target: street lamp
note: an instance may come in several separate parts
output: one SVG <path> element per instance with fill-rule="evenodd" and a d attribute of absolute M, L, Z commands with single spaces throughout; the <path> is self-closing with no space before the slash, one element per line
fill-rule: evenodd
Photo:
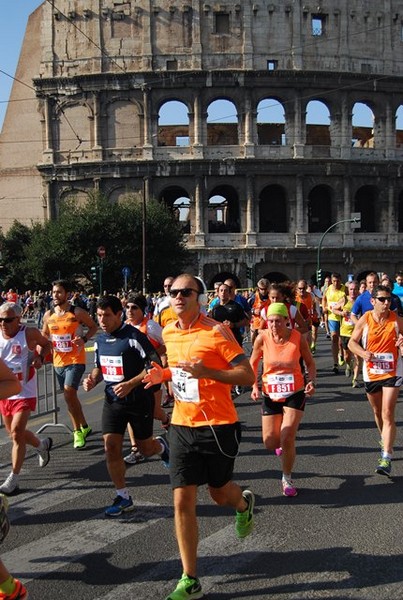
<path fill-rule="evenodd" d="M 142 218 L 142 281 L 143 295 L 146 295 L 147 271 L 146 266 L 146 205 L 149 191 L 148 186 L 149 181 L 147 176 L 143 178 Z"/>
<path fill-rule="evenodd" d="M 319 288 L 321 281 L 321 274 L 322 276 L 320 265 L 320 255 L 323 241 L 326 235 L 335 227 L 340 224 L 348 222 L 357 224 L 356 227 L 360 227 L 361 217 L 360 213 L 357 213 L 349 219 L 344 219 L 337 222 L 333 224 L 323 233 L 319 242 L 317 253 L 317 284 Z"/>

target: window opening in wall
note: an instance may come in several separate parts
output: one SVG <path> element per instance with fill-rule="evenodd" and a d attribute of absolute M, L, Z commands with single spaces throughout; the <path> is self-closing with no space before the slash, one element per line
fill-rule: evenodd
<path fill-rule="evenodd" d="M 267 69 L 268 71 L 272 71 L 277 70 L 278 66 L 278 61 L 276 60 L 268 60 L 267 63 Z"/>
<path fill-rule="evenodd" d="M 225 13 L 215 13 L 215 30 L 214 30 L 216 34 L 229 34 L 230 32 L 229 21 L 229 14 Z"/>
<path fill-rule="evenodd" d="M 176 146 L 179 146 L 184 147 L 189 146 L 190 142 L 189 141 L 189 136 L 177 136 L 176 139 Z"/>
<path fill-rule="evenodd" d="M 323 15 L 312 15 L 311 22 L 311 27 L 312 35 L 315 36 L 323 36 L 325 33 L 325 16 Z"/>
<path fill-rule="evenodd" d="M 178 63 L 176 59 L 171 59 L 166 61 L 166 69 L 169 71 L 176 71 L 178 68 Z"/>

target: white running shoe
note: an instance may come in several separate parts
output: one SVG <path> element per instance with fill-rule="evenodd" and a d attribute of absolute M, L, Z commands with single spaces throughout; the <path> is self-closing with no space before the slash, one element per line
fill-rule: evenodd
<path fill-rule="evenodd" d="M 4 494 L 9 495 L 19 490 L 18 479 L 18 475 L 14 474 L 15 473 L 10 473 L 10 474 L 3 483 L 0 487 L 0 493 Z"/>
<path fill-rule="evenodd" d="M 39 466 L 42 468 L 46 466 L 49 462 L 50 458 L 50 451 L 52 447 L 53 443 L 53 439 L 49 437 L 41 441 L 41 445 L 43 444 L 45 447 L 42 449 L 37 449 L 38 456 L 39 462 Z"/>

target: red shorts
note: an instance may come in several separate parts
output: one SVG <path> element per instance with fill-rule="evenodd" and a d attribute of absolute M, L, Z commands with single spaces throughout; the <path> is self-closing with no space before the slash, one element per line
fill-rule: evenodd
<path fill-rule="evenodd" d="M 27 410 L 34 411 L 36 407 L 36 398 L 29 398 L 25 399 L 18 399 L 14 400 L 0 399 L 0 411 L 3 416 L 13 416 L 16 414 Z"/>

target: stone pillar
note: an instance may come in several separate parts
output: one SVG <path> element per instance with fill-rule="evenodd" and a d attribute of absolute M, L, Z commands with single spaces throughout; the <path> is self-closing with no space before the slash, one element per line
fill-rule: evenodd
<path fill-rule="evenodd" d="M 387 246 L 398 246 L 399 244 L 398 223 L 396 214 L 395 191 L 395 182 L 390 179 L 388 187 L 388 225 Z"/>
<path fill-rule="evenodd" d="M 340 150 L 340 155 L 342 159 L 347 159 L 351 158 L 351 150 L 352 128 L 352 116 L 349 109 L 347 96 L 344 93 L 341 98 L 341 113 Z"/>
<path fill-rule="evenodd" d="M 94 141 L 94 145 L 92 149 L 93 160 L 102 160 L 102 153 L 103 143 L 101 131 L 101 118 L 100 99 L 98 93 L 93 93 L 93 112 L 94 116 L 93 121 L 94 133 L 93 137 Z"/>
<path fill-rule="evenodd" d="M 203 205 L 203 179 L 200 177 L 196 177 L 195 180 L 194 198 L 195 200 L 195 232 L 194 237 L 195 241 L 195 245 L 201 246 L 205 246 L 204 216 Z"/>
<path fill-rule="evenodd" d="M 46 147 L 43 152 L 43 159 L 44 163 L 54 163 L 53 143 L 52 120 L 52 109 L 49 97 L 46 97 L 44 101 L 44 109 L 45 131 L 45 139 Z"/>
<path fill-rule="evenodd" d="M 152 126 L 151 121 L 150 98 L 150 93 L 149 89 L 145 86 L 143 86 L 143 105 L 144 125 L 144 129 L 143 136 L 144 134 L 143 155 L 144 159 L 152 160 L 153 156 L 153 149 L 151 133 L 151 128 Z"/>
<path fill-rule="evenodd" d="M 303 186 L 303 177 L 297 174 L 296 181 L 296 218 L 295 241 L 295 246 L 297 247 L 306 246 L 306 230 L 304 222 L 304 209 Z"/>
<path fill-rule="evenodd" d="M 294 108 L 292 129 L 293 141 L 293 158 L 304 158 L 304 140 L 305 136 L 303 136 L 302 131 L 303 123 L 303 119 L 301 107 L 301 99 L 297 90 L 294 100 Z"/>
<path fill-rule="evenodd" d="M 395 151 L 396 147 L 396 121 L 395 117 L 392 112 L 392 106 L 391 108 L 390 98 L 386 99 L 385 114 L 385 158 L 390 159 L 394 159 L 396 153 Z"/>
<path fill-rule="evenodd" d="M 200 12 L 201 4 L 199 0 L 192 0 L 192 63 L 193 69 L 198 70 L 202 69 L 202 54 L 201 33 Z"/>
<path fill-rule="evenodd" d="M 350 219 L 351 215 L 353 206 L 351 201 L 350 180 L 347 176 L 343 180 L 343 216 L 339 218 Z M 354 247 L 354 231 L 351 226 L 351 222 L 345 222 L 343 229 L 344 236 L 343 237 L 343 245 L 347 247 Z"/>
<path fill-rule="evenodd" d="M 252 106 L 251 99 L 250 90 L 245 90 L 244 111 L 245 116 L 244 119 L 244 158 L 254 158 L 254 147 L 252 131 Z"/>
<path fill-rule="evenodd" d="M 193 144 L 192 149 L 193 157 L 202 159 L 203 157 L 202 129 L 201 115 L 200 98 L 199 94 L 196 94 L 194 98 L 193 105 Z"/>
<path fill-rule="evenodd" d="M 247 176 L 246 179 L 246 247 L 257 247 L 257 235 L 255 225 L 255 220 L 254 209 L 255 205 L 254 200 L 254 180 L 253 176 Z"/>

